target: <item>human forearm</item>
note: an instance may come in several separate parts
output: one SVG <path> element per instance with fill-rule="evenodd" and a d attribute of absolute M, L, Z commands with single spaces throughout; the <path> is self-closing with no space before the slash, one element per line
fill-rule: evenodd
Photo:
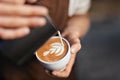
<path fill-rule="evenodd" d="M 84 36 L 88 30 L 89 28 L 90 23 L 88 15 L 87 14 L 85 15 L 76 15 L 70 18 L 67 24 L 66 29 L 65 27 L 62 33 L 62 36 L 66 38 L 67 38 L 70 43 L 71 51 L 71 57 L 69 62 L 66 67 L 63 71 L 53 71 L 53 73 L 52 74 L 58 77 L 68 77 L 69 76 L 75 61 L 76 55 L 81 48 L 80 38 Z"/>
<path fill-rule="evenodd" d="M 89 28 L 90 24 L 90 22 L 88 14 L 83 14 L 85 15 L 75 15 L 71 17 L 68 21 L 67 26 L 65 30 L 67 30 L 68 32 L 68 30 L 74 34 L 75 35 L 79 37 L 83 37 L 87 32 Z"/>

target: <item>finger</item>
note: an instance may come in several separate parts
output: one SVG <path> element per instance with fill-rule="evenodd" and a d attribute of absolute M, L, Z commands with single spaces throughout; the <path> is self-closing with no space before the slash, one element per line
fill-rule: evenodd
<path fill-rule="evenodd" d="M 5 39 L 5 40 L 18 38 L 22 37 L 28 34 L 29 34 L 30 31 L 29 28 L 25 27 L 21 27 L 23 28 L 11 29 L 0 28 L 0 38 Z"/>
<path fill-rule="evenodd" d="M 66 32 L 65 30 L 62 34 L 62 37 L 66 37 L 68 34 L 67 30 Z"/>
<path fill-rule="evenodd" d="M 71 52 L 73 53 L 77 53 L 81 48 L 80 39 L 73 34 L 71 35 L 69 35 L 68 38 L 70 42 L 71 46 Z"/>
<path fill-rule="evenodd" d="M 0 26 L 6 27 L 10 27 L 8 28 L 13 27 L 19 27 L 30 26 L 34 26 L 32 27 L 37 26 L 41 26 L 45 25 L 46 22 L 45 18 L 41 17 L 40 18 L 34 17 L 32 18 L 28 17 L 30 18 L 18 17 L 14 17 L 4 16 L 0 16 Z"/>
<path fill-rule="evenodd" d="M 4 4 L 0 4 L 0 14 L 3 15 L 11 15 L 16 16 L 14 15 L 25 16 L 46 16 L 48 14 L 48 10 L 44 7 L 40 6 L 36 6 L 24 5 L 16 5 L 6 4 L 8 5 Z"/>
<path fill-rule="evenodd" d="M 4 3 L 17 4 L 24 4 L 25 2 L 25 0 L 0 0 L 0 2 Z"/>
<path fill-rule="evenodd" d="M 57 77 L 61 77 L 66 78 L 69 76 L 71 71 L 74 64 L 76 55 L 74 53 L 73 55 L 72 53 L 71 58 L 67 66 L 66 65 L 66 69 L 62 71 L 58 70 L 52 72 L 53 75 Z"/>
<path fill-rule="evenodd" d="M 71 53 L 75 54 L 79 52 L 78 51 L 82 48 L 81 47 L 80 43 L 77 43 L 71 46 Z"/>
<path fill-rule="evenodd" d="M 27 2 L 32 3 L 36 2 L 38 0 L 27 0 Z"/>
<path fill-rule="evenodd" d="M 77 53 L 81 48 L 80 40 L 78 36 L 77 38 L 77 35 L 74 35 L 77 33 L 74 33 L 74 34 L 70 32 L 64 31 L 62 34 L 62 36 L 67 38 L 69 41 L 71 45 L 71 52 L 73 53 Z"/>

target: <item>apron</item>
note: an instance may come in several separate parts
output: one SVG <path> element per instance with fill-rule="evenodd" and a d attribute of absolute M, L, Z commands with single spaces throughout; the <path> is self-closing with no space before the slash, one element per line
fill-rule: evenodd
<path fill-rule="evenodd" d="M 68 10 L 69 4 L 69 0 L 39 0 L 39 3 L 44 6 L 48 8 L 50 17 L 51 17 L 53 22 L 58 29 L 62 30 L 65 26 L 67 22 L 68 16 Z"/>

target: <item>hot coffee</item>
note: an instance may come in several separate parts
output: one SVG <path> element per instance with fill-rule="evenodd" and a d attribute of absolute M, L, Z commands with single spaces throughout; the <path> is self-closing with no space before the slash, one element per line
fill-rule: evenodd
<path fill-rule="evenodd" d="M 42 46 L 36 51 L 38 57 L 42 60 L 46 62 L 52 62 L 57 61 L 61 59 L 65 56 L 68 51 L 68 47 L 67 43 L 63 40 L 63 45 L 61 42 L 59 37 L 53 37 L 51 38 Z"/>

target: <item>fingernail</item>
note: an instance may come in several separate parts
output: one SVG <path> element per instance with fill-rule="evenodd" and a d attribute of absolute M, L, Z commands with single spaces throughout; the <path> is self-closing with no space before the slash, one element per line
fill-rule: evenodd
<path fill-rule="evenodd" d="M 41 25 L 45 25 L 46 21 L 45 18 L 41 18 L 40 22 L 41 20 Z"/>
<path fill-rule="evenodd" d="M 35 13 L 36 13 L 40 15 L 44 16 L 48 14 L 48 9 L 42 6 L 38 7 L 39 6 L 35 7 L 34 8 Z"/>
<path fill-rule="evenodd" d="M 42 26 L 45 25 L 46 22 L 45 18 L 39 18 L 41 19 L 36 19 L 37 24 Z"/>
<path fill-rule="evenodd" d="M 74 48 L 71 48 L 71 52 L 72 54 L 76 51 L 75 50 Z"/>
<path fill-rule="evenodd" d="M 30 30 L 26 28 L 21 31 L 25 34 L 29 34 Z"/>
<path fill-rule="evenodd" d="M 43 13 L 45 15 L 49 14 L 48 13 L 48 9 L 44 7 L 41 6 L 40 13 Z M 41 12 L 41 11 L 42 11 L 43 12 Z"/>

